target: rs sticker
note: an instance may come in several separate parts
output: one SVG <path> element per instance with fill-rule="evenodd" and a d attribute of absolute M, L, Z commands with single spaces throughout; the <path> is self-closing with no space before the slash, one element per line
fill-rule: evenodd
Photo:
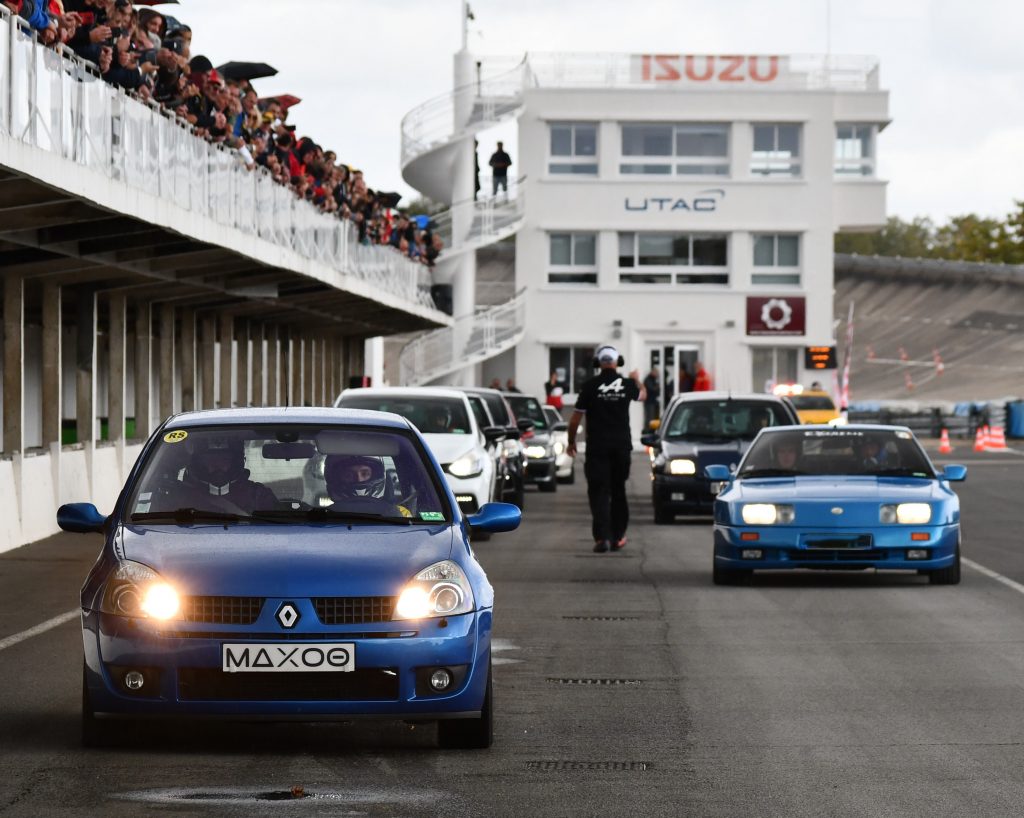
<path fill-rule="evenodd" d="M 166 433 L 163 439 L 165 443 L 176 443 L 184 441 L 188 435 L 187 431 L 183 430 L 177 430 Z"/>

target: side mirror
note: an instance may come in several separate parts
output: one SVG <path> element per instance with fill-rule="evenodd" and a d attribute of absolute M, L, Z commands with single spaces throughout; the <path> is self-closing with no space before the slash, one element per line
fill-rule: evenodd
<path fill-rule="evenodd" d="M 661 423 L 661 419 L 653 419 L 648 423 L 648 428 L 652 431 L 656 431 L 660 429 Z"/>
<path fill-rule="evenodd" d="M 521 520 L 521 510 L 513 504 L 495 502 L 484 504 L 476 514 L 467 517 L 467 522 L 472 532 L 497 533 L 512 531 L 518 528 Z"/>
<path fill-rule="evenodd" d="M 517 422 L 517 426 L 521 433 L 533 432 L 535 426 L 534 421 L 527 418 L 520 418 Z"/>
<path fill-rule="evenodd" d="M 640 438 L 642 445 L 657 449 L 661 449 L 661 442 L 659 436 L 653 432 L 648 432 L 643 434 L 642 434 Z"/>
<path fill-rule="evenodd" d="M 92 503 L 73 503 L 60 506 L 57 513 L 57 523 L 62 530 L 72 533 L 101 533 L 107 520 Z"/>
<path fill-rule="evenodd" d="M 505 437 L 506 439 L 515 440 L 519 440 L 521 437 L 521 432 L 518 427 L 512 426 L 504 427 Z"/>
<path fill-rule="evenodd" d="M 946 465 L 940 476 L 944 480 L 952 482 L 961 482 L 966 480 L 967 474 L 967 469 L 964 465 L 954 464 Z"/>
<path fill-rule="evenodd" d="M 706 467 L 704 471 L 705 476 L 709 481 L 726 483 L 733 481 L 733 475 L 729 467 L 723 464 L 714 464 Z"/>
<path fill-rule="evenodd" d="M 494 443 L 502 440 L 506 437 L 507 431 L 505 427 L 493 426 L 483 427 L 482 432 L 486 441 L 489 443 Z"/>

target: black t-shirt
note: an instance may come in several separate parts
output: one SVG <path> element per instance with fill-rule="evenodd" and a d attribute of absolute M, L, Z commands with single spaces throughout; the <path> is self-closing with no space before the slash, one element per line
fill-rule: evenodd
<path fill-rule="evenodd" d="M 585 382 L 580 389 L 575 409 L 586 415 L 587 450 L 602 449 L 632 448 L 629 421 L 629 403 L 639 399 L 640 390 L 636 382 L 612 369 L 604 369 L 596 376 Z"/>

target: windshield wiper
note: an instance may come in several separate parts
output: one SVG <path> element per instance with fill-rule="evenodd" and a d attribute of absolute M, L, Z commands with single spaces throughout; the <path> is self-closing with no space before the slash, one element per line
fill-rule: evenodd
<path fill-rule="evenodd" d="M 300 520 L 314 522 L 371 522 L 408 525 L 419 521 L 412 518 L 401 516 L 390 516 L 369 512 L 360 512 L 336 510 L 329 508 L 271 510 L 258 512 L 261 518 L 274 519 L 284 521 Z"/>
<path fill-rule="evenodd" d="M 234 523 L 249 519 L 249 517 L 231 513 L 211 511 L 188 507 L 184 507 L 169 511 L 147 512 L 135 513 L 131 515 L 132 522 L 165 521 L 171 521 L 181 524 L 192 524 L 198 522 L 211 522 Z"/>
<path fill-rule="evenodd" d="M 875 476 L 896 477 L 900 476 L 909 477 L 928 478 L 930 477 L 927 473 L 906 468 L 892 468 L 867 473 L 871 476 Z"/>
<path fill-rule="evenodd" d="M 757 469 L 746 470 L 737 475 L 742 478 L 777 477 L 801 476 L 807 473 L 798 470 L 775 468 L 763 468 Z"/>

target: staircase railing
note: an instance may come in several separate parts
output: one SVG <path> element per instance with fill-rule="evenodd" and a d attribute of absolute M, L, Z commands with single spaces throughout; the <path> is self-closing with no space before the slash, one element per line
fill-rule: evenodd
<path fill-rule="evenodd" d="M 503 191 L 495 195 L 457 202 L 449 209 L 431 217 L 434 232 L 441 237 L 447 255 L 491 244 L 514 233 L 524 218 L 526 203 L 524 177 L 517 180 L 510 180 L 507 192 Z M 458 218 L 468 213 L 471 226 L 468 235 L 462 237 L 461 245 L 454 247 L 452 225 Z"/>
<path fill-rule="evenodd" d="M 452 326 L 430 332 L 414 340 L 403 349 L 400 356 L 400 377 L 402 385 L 421 385 L 478 362 L 488 359 L 513 346 L 521 340 L 525 327 L 525 294 L 521 291 L 506 303 L 480 311 L 472 315 L 457 318 Z"/>

